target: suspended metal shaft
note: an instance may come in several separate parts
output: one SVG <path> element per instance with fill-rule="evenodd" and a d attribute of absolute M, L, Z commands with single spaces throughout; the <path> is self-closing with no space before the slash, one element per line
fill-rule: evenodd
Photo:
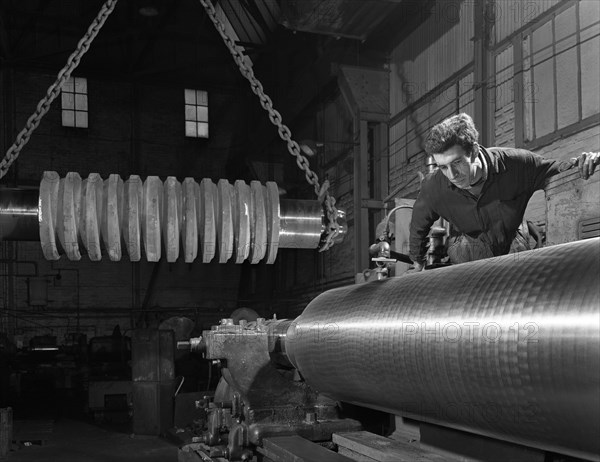
<path fill-rule="evenodd" d="M 131 261 L 140 261 L 143 253 L 148 261 L 156 262 L 165 254 L 168 262 L 177 261 L 183 253 L 184 261 L 189 263 L 199 259 L 206 264 L 216 258 L 222 263 L 232 260 L 238 263 L 249 261 L 254 264 L 264 261 L 274 263 L 279 248 L 317 248 L 327 225 L 324 212 L 318 201 L 280 199 L 277 186 L 274 182 L 261 183 L 253 180 L 250 185 L 240 180 L 232 184 L 223 178 L 216 184 L 205 178 L 199 183 L 188 177 L 182 183 L 170 176 L 164 182 L 154 175 L 143 181 L 137 174 L 124 181 L 114 173 L 104 180 L 95 172 L 82 180 L 78 173 L 70 172 L 63 179 L 55 172 L 45 172 L 38 192 L 33 190 L 0 190 L 0 240 L 40 240 L 44 257 L 54 261 L 64 254 L 71 260 L 79 260 L 84 252 L 92 260 L 100 260 L 103 254 L 118 262 L 126 252 Z M 341 233 L 338 242 L 346 235 Z"/>

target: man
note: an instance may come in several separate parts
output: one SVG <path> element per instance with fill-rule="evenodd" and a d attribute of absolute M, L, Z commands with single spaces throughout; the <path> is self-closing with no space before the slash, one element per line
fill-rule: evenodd
<path fill-rule="evenodd" d="M 470 116 L 463 113 L 446 119 L 432 128 L 426 141 L 425 149 L 428 154 L 433 156 L 439 169 L 422 180 L 420 193 L 414 205 L 410 230 L 410 255 L 416 271 L 422 270 L 425 264 L 427 236 L 434 222 L 441 216 L 450 222 L 460 234 L 456 240 L 447 250 L 452 263 L 458 263 L 507 254 L 522 222 L 528 201 L 536 190 L 543 189 L 546 182 L 553 175 L 577 165 L 583 179 L 588 179 L 600 162 L 600 153 L 585 153 L 567 163 L 545 158 L 523 149 L 503 148 L 484 148 L 478 144 L 478 133 Z"/>

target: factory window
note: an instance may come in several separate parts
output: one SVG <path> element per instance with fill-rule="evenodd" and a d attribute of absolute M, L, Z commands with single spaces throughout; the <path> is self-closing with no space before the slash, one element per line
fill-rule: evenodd
<path fill-rule="evenodd" d="M 189 89 L 185 89 L 185 132 L 187 137 L 208 138 L 208 96 L 206 91 Z"/>
<path fill-rule="evenodd" d="M 70 77 L 63 86 L 61 91 L 62 101 L 62 125 L 66 127 L 88 128 L 88 108 L 87 85 L 87 79 L 78 77 Z"/>
<path fill-rule="evenodd" d="M 525 142 L 530 142 L 585 122 L 598 115 L 600 87 L 599 83 L 600 67 L 597 50 L 600 45 L 600 2 L 579 2 L 553 14 L 547 22 L 539 24 L 522 36 L 523 78 L 524 97 L 523 102 L 524 121 L 523 136 Z"/>

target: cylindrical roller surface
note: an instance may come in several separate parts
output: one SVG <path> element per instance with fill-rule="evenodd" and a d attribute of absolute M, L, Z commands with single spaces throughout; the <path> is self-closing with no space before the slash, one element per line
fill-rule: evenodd
<path fill-rule="evenodd" d="M 200 198 L 199 185 L 195 182 L 193 178 L 186 178 L 183 183 L 182 188 L 183 213 L 182 236 L 184 259 L 185 263 L 191 263 L 196 259 L 198 251 L 198 230 L 199 216 L 198 212 L 201 208 L 198 203 Z"/>
<path fill-rule="evenodd" d="M 280 199 L 280 206 L 279 233 L 279 248 L 317 248 L 322 234 L 324 230 L 324 225 L 321 213 L 321 206 L 318 202 L 309 200 L 292 200 Z"/>
<path fill-rule="evenodd" d="M 279 192 L 276 182 L 267 182 L 265 188 L 267 227 L 267 241 L 266 264 L 273 264 L 276 258 L 279 246 L 279 223 L 280 215 Z"/>
<path fill-rule="evenodd" d="M 9 240 L 38 241 L 40 237 L 39 221 L 38 219 L 39 191 L 34 189 L 26 189 L 0 188 L 0 241 Z"/>
<path fill-rule="evenodd" d="M 180 239 L 182 220 L 182 192 L 181 185 L 175 177 L 168 177 L 164 185 L 164 208 L 163 231 L 163 238 L 166 251 L 167 260 L 170 264 L 174 262 L 179 258 Z"/>
<path fill-rule="evenodd" d="M 217 222 L 218 224 L 217 207 L 218 203 L 217 196 L 217 186 L 209 179 L 204 178 L 200 184 L 200 196 L 198 213 L 199 219 L 198 225 L 201 242 L 202 262 L 209 263 L 215 257 L 217 246 Z"/>
<path fill-rule="evenodd" d="M 102 220 L 103 181 L 99 174 L 95 173 L 91 173 L 82 183 L 81 205 L 80 236 L 84 246 L 88 253 L 88 257 L 93 261 L 97 261 L 101 260 L 100 234 L 100 225 Z"/>
<path fill-rule="evenodd" d="M 149 262 L 158 262 L 161 257 L 161 229 L 163 218 L 163 184 L 159 177 L 153 176 L 149 176 L 144 183 L 143 205 L 142 224 L 142 232 L 146 257 Z"/>
<path fill-rule="evenodd" d="M 101 232 L 104 245 L 111 261 L 120 261 L 122 253 L 121 248 L 121 226 L 123 214 L 123 182 L 120 176 L 116 174 L 111 174 L 108 179 L 104 181 L 102 219 L 102 223 Z"/>
<path fill-rule="evenodd" d="M 250 188 L 243 180 L 237 180 L 234 185 L 234 199 L 233 203 L 234 229 L 234 237 L 235 263 L 242 263 L 248 258 L 250 250 L 250 241 L 251 235 L 250 231 L 251 213 L 251 193 Z"/>
<path fill-rule="evenodd" d="M 81 198 L 81 179 L 78 173 L 69 172 L 65 178 L 60 180 L 58 199 L 57 216 L 57 232 L 61 245 L 70 261 L 79 261 L 81 258 L 79 247 L 79 230 L 81 215 L 80 216 Z"/>
<path fill-rule="evenodd" d="M 44 256 L 48 260 L 58 260 L 60 257 L 57 246 L 56 237 L 57 207 L 60 179 L 56 172 L 44 172 L 40 185 L 39 216 L 40 216 L 39 225 L 39 234 Z"/>
<path fill-rule="evenodd" d="M 288 331 L 285 348 L 290 359 L 312 387 L 336 399 L 577 457 L 597 459 L 600 452 L 600 270 L 600 237 L 516 254 L 331 290 L 314 299 Z"/>
<path fill-rule="evenodd" d="M 251 237 L 250 260 L 252 264 L 258 263 L 264 258 L 267 247 L 267 230 L 265 200 L 266 202 L 265 192 L 263 186 L 257 181 L 252 181 L 250 186 L 251 188 L 251 209 L 252 209 L 250 226 L 251 230 Z"/>
<path fill-rule="evenodd" d="M 139 176 L 135 175 L 131 175 L 124 185 L 124 207 L 122 229 L 123 236 L 129 257 L 130 261 L 140 261 L 141 257 L 141 238 L 143 206 L 143 183 Z"/>
<path fill-rule="evenodd" d="M 217 223 L 217 232 L 219 247 L 219 263 L 226 263 L 231 257 L 233 253 L 233 240 L 234 235 L 233 226 L 233 207 L 232 203 L 233 195 L 233 186 L 226 180 L 220 179 L 217 186 L 218 190 L 217 196 L 218 200 L 217 214 L 218 218 Z"/>

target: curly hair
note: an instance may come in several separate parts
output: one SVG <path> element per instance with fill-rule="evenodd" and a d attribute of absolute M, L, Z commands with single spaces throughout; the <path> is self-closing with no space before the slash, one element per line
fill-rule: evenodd
<path fill-rule="evenodd" d="M 479 134 L 471 117 L 464 113 L 449 117 L 433 127 L 430 131 L 425 142 L 425 152 L 430 155 L 443 152 L 455 145 L 459 145 L 469 152 L 478 140 Z"/>

